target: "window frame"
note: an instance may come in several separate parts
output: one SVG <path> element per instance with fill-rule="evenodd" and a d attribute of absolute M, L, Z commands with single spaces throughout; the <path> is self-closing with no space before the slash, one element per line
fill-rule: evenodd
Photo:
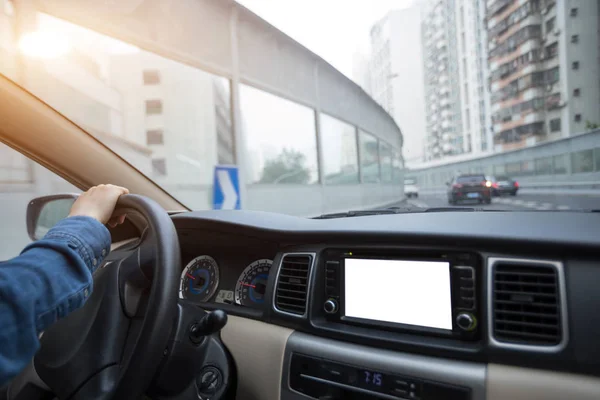
<path fill-rule="evenodd" d="M 356 180 L 353 182 L 343 182 L 337 183 L 326 180 L 328 172 L 325 167 L 325 162 L 319 163 L 319 174 L 321 182 L 325 185 L 330 186 L 355 184 L 359 184 L 361 174 L 359 150 L 358 135 L 359 128 L 351 123 L 330 114 L 323 112 L 315 111 L 319 122 L 318 131 L 319 152 L 323 152 L 323 158 L 325 158 L 327 154 L 327 150 L 324 145 L 324 136 L 327 134 L 323 128 L 323 119 L 330 119 L 330 120 L 347 126 L 353 128 L 353 137 L 354 149 L 356 153 L 355 161 L 356 173 Z"/>
<path fill-rule="evenodd" d="M 360 184 L 366 184 L 381 183 L 381 161 L 379 145 L 379 138 L 375 135 L 369 132 L 359 128 L 357 137 L 358 139 L 359 163 L 360 165 Z M 376 176 L 376 181 L 369 181 L 365 180 L 365 170 L 363 149 L 361 143 L 361 136 L 369 136 L 375 139 L 375 147 L 377 150 L 377 163 L 378 172 Z"/>

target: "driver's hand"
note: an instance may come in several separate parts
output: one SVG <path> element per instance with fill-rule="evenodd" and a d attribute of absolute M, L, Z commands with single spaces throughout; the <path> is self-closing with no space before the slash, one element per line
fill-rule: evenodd
<path fill-rule="evenodd" d="M 122 187 L 109 184 L 106 185 L 102 184 L 97 186 L 92 187 L 86 192 L 80 195 L 73 205 L 68 216 L 88 216 L 94 218 L 103 224 L 107 224 L 112 227 L 124 222 L 125 215 L 112 216 L 114 209 L 119 197 L 124 194 L 128 194 L 129 190 Z"/>

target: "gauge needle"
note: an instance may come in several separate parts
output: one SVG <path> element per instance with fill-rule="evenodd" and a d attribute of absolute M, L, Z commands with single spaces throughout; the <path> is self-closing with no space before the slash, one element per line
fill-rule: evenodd
<path fill-rule="evenodd" d="M 243 282 L 239 282 L 244 286 L 250 287 L 252 288 L 256 288 L 256 286 L 254 285 Z"/>
<path fill-rule="evenodd" d="M 193 280 L 195 280 L 195 277 L 192 275 L 188 273 L 186 273 L 186 276 Z"/>

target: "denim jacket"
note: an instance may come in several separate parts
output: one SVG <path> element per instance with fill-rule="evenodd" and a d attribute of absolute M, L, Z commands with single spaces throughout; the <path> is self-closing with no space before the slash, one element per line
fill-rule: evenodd
<path fill-rule="evenodd" d="M 19 256 L 0 264 L 0 388 L 26 367 L 40 347 L 39 334 L 50 325 L 83 305 L 92 291 L 92 275 L 110 250 L 111 239 L 110 234 L 106 227 L 91 217 L 76 216 L 64 219 L 47 232 L 44 238 L 28 245 Z"/>

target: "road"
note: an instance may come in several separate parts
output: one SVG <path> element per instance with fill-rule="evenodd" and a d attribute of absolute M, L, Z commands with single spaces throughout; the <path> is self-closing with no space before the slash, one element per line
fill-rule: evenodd
<path fill-rule="evenodd" d="M 539 192 L 532 190 L 522 190 L 515 196 L 508 196 L 496 197 L 492 199 L 492 204 L 488 205 L 471 202 L 460 203 L 459 206 L 469 207 L 470 206 L 487 209 L 508 210 L 579 210 L 583 209 L 588 210 L 600 210 L 600 193 L 576 194 L 563 193 L 551 194 L 547 192 Z M 408 200 L 409 204 L 419 207 L 449 207 L 445 192 L 423 192 L 418 199 L 412 198 Z"/>

